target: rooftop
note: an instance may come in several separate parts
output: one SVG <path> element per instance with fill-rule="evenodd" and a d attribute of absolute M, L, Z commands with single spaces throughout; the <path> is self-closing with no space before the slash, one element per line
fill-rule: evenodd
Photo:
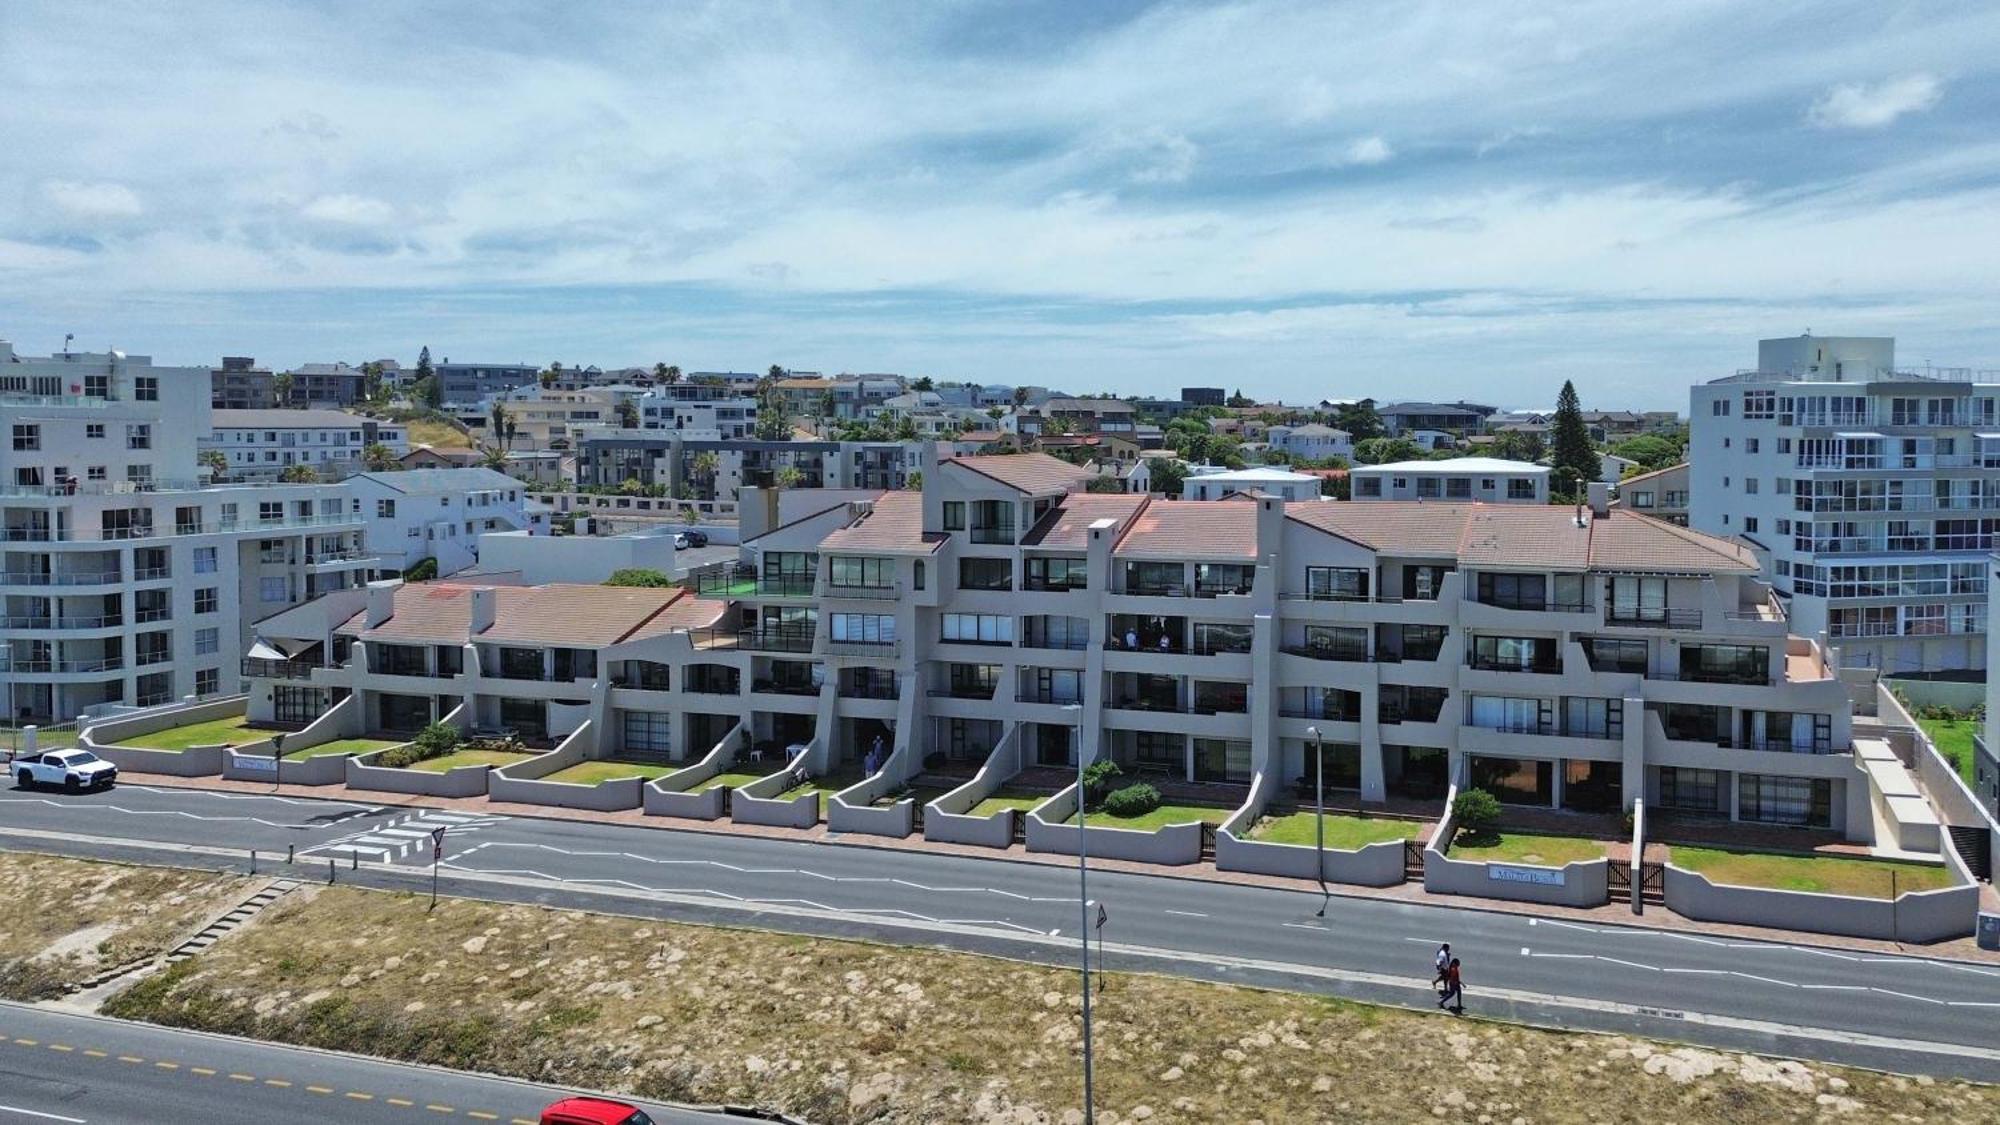
<path fill-rule="evenodd" d="M 1085 485 L 1092 474 L 1084 468 L 1042 453 L 1021 453 L 1017 454 L 996 454 L 951 458 L 943 464 L 959 466 L 1028 494 L 1064 492 Z"/>
<path fill-rule="evenodd" d="M 821 551 L 902 552 L 933 553 L 949 537 L 940 533 L 925 534 L 923 530 L 923 495 L 913 491 L 895 491 L 885 493 L 853 523 L 826 536 L 820 543 Z"/>
<path fill-rule="evenodd" d="M 460 492 L 517 489 L 522 486 L 520 481 L 503 473 L 482 467 L 465 468 L 441 468 L 362 473 L 357 476 L 371 480 L 392 490 L 406 494 L 440 495 Z"/>
<path fill-rule="evenodd" d="M 1149 504 L 1137 514 L 1114 551 L 1119 557 L 1148 556 L 1164 559 L 1208 559 L 1243 561 L 1256 559 L 1256 522 L 1259 505 L 1245 502 L 1223 503 L 1158 502 Z"/>
<path fill-rule="evenodd" d="M 1605 517 L 1587 519 L 1579 528 L 1575 509 L 1567 506 L 1495 505 L 1461 502 L 1390 502 L 1362 504 L 1336 503 L 1287 506 L 1288 518 L 1389 555 L 1453 559 L 1470 566 L 1576 570 L 1625 570 L 1648 573 L 1753 574 L 1760 570 L 1752 553 L 1733 541 L 1700 533 L 1616 507 Z"/>
<path fill-rule="evenodd" d="M 1072 493 L 1058 506 L 1046 514 L 1023 538 L 1022 545 L 1047 549 L 1084 549 L 1088 543 L 1088 530 L 1091 524 L 1102 519 L 1112 519 L 1124 523 L 1148 505 L 1148 497 L 1142 494 L 1096 493 Z"/>
<path fill-rule="evenodd" d="M 1439 460 L 1416 460 L 1370 465 L 1355 465 L 1355 471 L 1385 471 L 1409 474 L 1440 473 L 1471 473 L 1547 475 L 1552 471 L 1548 466 L 1527 462 L 1485 457 L 1458 457 Z"/>
<path fill-rule="evenodd" d="M 726 607 L 724 603 L 703 600 L 684 589 L 557 584 L 523 587 L 501 586 L 487 587 L 449 582 L 405 584 L 396 588 L 391 616 L 374 628 L 365 627 L 366 609 L 345 621 L 337 631 L 367 640 L 451 644 L 476 640 L 537 646 L 599 647 L 666 632 L 712 624 Z M 495 599 L 494 623 L 475 637 L 470 628 L 474 590 L 489 589 Z"/>
<path fill-rule="evenodd" d="M 238 428 L 253 429 L 355 428 L 377 420 L 341 411 L 318 409 L 215 409 L 211 411 L 212 427 L 217 430 Z M 389 425 L 400 425 L 396 423 L 381 423 Z"/>

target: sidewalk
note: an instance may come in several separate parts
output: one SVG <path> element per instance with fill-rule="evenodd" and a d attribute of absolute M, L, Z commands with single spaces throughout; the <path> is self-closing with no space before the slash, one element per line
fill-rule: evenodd
<path fill-rule="evenodd" d="M 148 786 L 353 802 L 392 807 L 426 808 L 480 814 L 627 826 L 659 830 L 774 839 L 838 846 L 921 852 L 1076 869 L 1075 856 L 1028 851 L 1020 844 L 1003 849 L 930 842 L 915 834 L 903 839 L 828 831 L 824 823 L 810 830 L 735 824 L 727 819 L 709 822 L 647 815 L 641 810 L 598 812 L 495 801 L 485 797 L 446 799 L 415 795 L 349 790 L 345 785 L 317 786 L 136 774 L 127 779 Z M 1325 889 L 1334 898 L 1367 898 L 1552 919 L 1574 924 L 1614 925 L 1709 936 L 1880 953 L 1906 953 L 1948 960 L 1971 961 L 2000 965 L 2000 951 L 1981 950 L 1971 937 L 1924 945 L 1891 942 L 1816 933 L 1694 921 L 1654 904 L 1638 916 L 1624 903 L 1578 908 L 1452 895 L 1432 895 L 1418 879 L 1397 886 L 1377 888 L 1331 883 Z M 1313 881 L 1217 870 L 1211 861 L 1172 867 L 1092 857 L 1091 870 L 1121 872 L 1318 894 L 1321 887 Z M 1982 909 L 1992 909 L 1996 893 L 1991 885 L 1982 888 Z"/>

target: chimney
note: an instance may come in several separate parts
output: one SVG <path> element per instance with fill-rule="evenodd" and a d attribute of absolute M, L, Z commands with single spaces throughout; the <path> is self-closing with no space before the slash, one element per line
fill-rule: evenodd
<path fill-rule="evenodd" d="M 1609 510 L 1609 484 L 1601 481 L 1594 481 L 1587 484 L 1586 494 L 1588 506 L 1594 519 L 1608 518 Z"/>
<path fill-rule="evenodd" d="M 471 610 L 469 628 L 469 635 L 475 637 L 491 627 L 495 620 L 497 597 L 496 590 L 491 587 L 476 587 L 471 590 Z"/>
<path fill-rule="evenodd" d="M 379 626 L 393 616 L 396 591 L 404 584 L 400 578 L 369 582 L 366 589 L 365 626 L 372 629 Z"/>

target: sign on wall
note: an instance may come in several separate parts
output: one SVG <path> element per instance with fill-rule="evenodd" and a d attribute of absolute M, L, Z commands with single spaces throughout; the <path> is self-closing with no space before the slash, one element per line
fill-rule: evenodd
<path fill-rule="evenodd" d="M 1517 866 L 1489 863 L 1487 867 L 1489 880 L 1555 886 L 1565 886 L 1565 869 L 1527 866 Z"/>

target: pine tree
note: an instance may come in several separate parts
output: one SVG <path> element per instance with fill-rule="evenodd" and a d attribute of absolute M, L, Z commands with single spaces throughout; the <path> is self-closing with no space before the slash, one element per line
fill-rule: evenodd
<path fill-rule="evenodd" d="M 1552 428 L 1552 500 L 1571 504 L 1583 496 L 1588 482 L 1596 480 L 1600 469 L 1599 459 L 1583 419 L 1579 399 L 1572 382 L 1566 380 L 1559 395 Z"/>

